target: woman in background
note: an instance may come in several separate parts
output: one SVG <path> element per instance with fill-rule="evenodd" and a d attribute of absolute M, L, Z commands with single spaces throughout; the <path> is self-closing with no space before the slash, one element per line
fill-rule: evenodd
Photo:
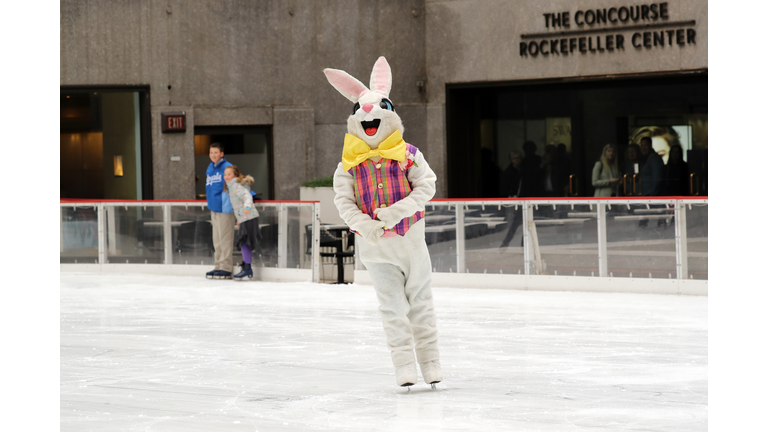
<path fill-rule="evenodd" d="M 592 174 L 592 184 L 595 189 L 594 197 L 603 197 L 618 196 L 619 173 L 617 159 L 617 152 L 615 146 L 611 144 L 607 144 L 603 149 L 600 160 L 595 163 Z"/>

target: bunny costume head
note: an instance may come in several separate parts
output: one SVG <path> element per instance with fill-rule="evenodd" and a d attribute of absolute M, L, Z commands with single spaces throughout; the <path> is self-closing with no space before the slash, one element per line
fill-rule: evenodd
<path fill-rule="evenodd" d="M 376 149 L 380 143 L 397 130 L 402 134 L 404 129 L 400 118 L 396 112 L 393 103 L 388 99 L 392 84 L 392 75 L 390 67 L 384 56 L 378 58 L 373 68 L 370 80 L 370 89 L 346 72 L 341 70 L 327 68 L 323 70 L 331 85 L 354 104 L 353 113 L 347 120 L 348 133 L 364 141 L 372 149 Z"/>

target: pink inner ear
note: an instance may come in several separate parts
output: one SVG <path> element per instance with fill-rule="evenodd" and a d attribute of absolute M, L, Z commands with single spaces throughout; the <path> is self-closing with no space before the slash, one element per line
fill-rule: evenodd
<path fill-rule="evenodd" d="M 372 76 L 372 81 L 371 85 L 373 90 L 384 95 L 388 96 L 390 88 L 391 73 L 386 60 L 382 57 L 380 57 L 375 64 Z"/>
<path fill-rule="evenodd" d="M 335 70 L 326 70 L 325 72 L 328 79 L 339 91 L 346 93 L 345 96 L 359 99 L 367 90 L 365 86 L 357 80 L 344 72 Z"/>

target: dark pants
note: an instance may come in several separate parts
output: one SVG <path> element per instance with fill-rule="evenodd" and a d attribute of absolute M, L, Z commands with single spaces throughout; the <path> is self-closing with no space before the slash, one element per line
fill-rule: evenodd
<path fill-rule="evenodd" d="M 500 247 L 504 248 L 508 246 L 515 234 L 518 227 L 522 225 L 522 216 L 523 206 L 519 205 L 516 211 L 513 205 L 507 209 L 507 218 L 511 220 L 510 226 L 506 235 Z M 523 244 L 521 238 L 521 247 Z"/>

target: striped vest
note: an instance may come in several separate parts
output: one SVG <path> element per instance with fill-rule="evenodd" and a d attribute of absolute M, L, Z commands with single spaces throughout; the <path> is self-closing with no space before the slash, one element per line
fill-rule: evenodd
<path fill-rule="evenodd" d="M 412 189 L 407 177 L 408 170 L 401 170 L 398 161 L 383 158 L 378 162 L 374 162 L 370 159 L 350 169 L 349 172 L 355 180 L 355 194 L 357 204 L 361 211 L 367 214 L 375 220 L 374 208 L 389 206 L 408 196 Z M 424 217 L 424 211 L 417 211 L 414 215 L 404 218 L 394 227 L 388 227 L 384 232 L 391 231 L 403 237 L 410 227 Z M 416 154 L 418 148 L 406 143 L 408 153 Z"/>

